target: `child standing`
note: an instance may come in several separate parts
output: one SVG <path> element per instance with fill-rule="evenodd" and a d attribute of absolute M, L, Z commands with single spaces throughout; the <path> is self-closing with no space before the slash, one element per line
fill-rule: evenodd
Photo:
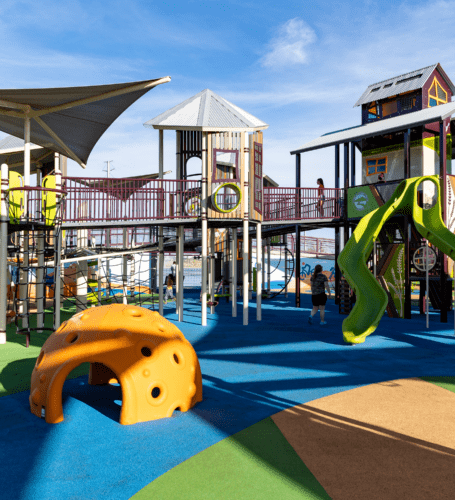
<path fill-rule="evenodd" d="M 171 300 L 174 299 L 173 292 L 173 287 L 174 283 L 171 275 L 170 274 L 167 278 L 166 285 L 166 293 L 164 298 L 165 302 L 164 302 L 166 305 L 169 298 Z"/>

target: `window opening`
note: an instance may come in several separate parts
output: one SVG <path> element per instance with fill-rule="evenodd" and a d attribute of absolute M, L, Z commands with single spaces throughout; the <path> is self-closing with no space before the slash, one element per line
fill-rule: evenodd
<path fill-rule="evenodd" d="M 367 176 L 373 175 L 381 173 L 387 173 L 387 156 L 382 158 L 370 159 L 366 161 L 367 165 Z"/>
<path fill-rule="evenodd" d="M 442 104 L 447 103 L 447 93 L 442 87 L 435 76 L 433 82 L 429 89 L 428 94 L 428 107 L 433 107 Z"/>
<path fill-rule="evenodd" d="M 396 85 L 409 81 L 421 78 L 422 76 L 422 74 L 417 74 L 419 75 L 410 76 L 410 77 L 399 80 L 396 83 Z"/>
<path fill-rule="evenodd" d="M 368 119 L 370 120 L 379 118 L 379 110 L 376 101 L 373 101 L 370 105 L 368 109 Z"/>
<path fill-rule="evenodd" d="M 397 113 L 397 102 L 398 101 L 394 100 L 392 101 L 383 103 L 382 106 L 382 116 L 383 118 L 392 114 Z"/>
<path fill-rule="evenodd" d="M 225 182 L 229 180 L 231 181 L 240 182 L 240 177 L 238 163 L 238 157 L 239 151 L 235 150 L 213 149 L 213 165 L 212 182 Z"/>

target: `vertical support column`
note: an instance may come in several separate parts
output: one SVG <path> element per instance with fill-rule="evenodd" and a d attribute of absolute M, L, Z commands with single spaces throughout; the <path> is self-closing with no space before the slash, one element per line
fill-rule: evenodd
<path fill-rule="evenodd" d="M 163 227 L 159 225 L 158 234 L 158 284 L 159 306 L 159 313 L 162 317 L 163 313 L 163 294 L 164 272 L 164 260 L 163 237 Z M 162 179 L 164 170 L 163 165 L 163 130 L 159 129 L 159 178 Z M 160 207 L 160 211 L 164 216 L 165 204 L 165 199 L 163 195 L 162 202 L 162 207 Z M 162 190 L 163 188 L 161 181 L 159 184 L 159 189 Z"/>
<path fill-rule="evenodd" d="M 335 299 L 335 304 L 339 304 L 340 300 L 340 281 L 341 275 L 339 267 L 337 261 L 340 251 L 340 227 L 338 223 L 335 229 L 335 293 L 334 291 Z M 335 145 L 335 188 L 339 190 L 339 173 L 340 169 L 339 160 L 339 145 Z M 344 200 L 343 211 L 346 211 L 345 206 L 348 200 Z"/>
<path fill-rule="evenodd" d="M 243 325 L 248 325 L 248 314 L 249 292 L 249 211 L 249 186 L 248 182 L 249 176 L 249 157 L 248 160 L 245 154 L 245 135 L 243 131 L 241 134 L 241 143 L 240 154 L 244 156 L 245 159 L 244 164 L 244 178 L 243 197 L 244 201 L 243 234 L 243 315 Z M 250 150 L 254 149 L 253 138 L 251 134 L 249 141 Z"/>
<path fill-rule="evenodd" d="M 347 203 L 347 193 L 349 186 L 349 143 L 344 143 L 344 198 Z M 349 226 L 347 218 L 347 210 L 345 210 L 344 217 L 344 246 L 346 245 L 349 238 Z"/>
<path fill-rule="evenodd" d="M 101 261 L 102 263 L 101 258 L 98 258 L 97 260 L 98 264 L 97 283 L 97 291 L 98 301 L 98 305 L 101 305 L 102 292 L 101 291 L 102 283 L 101 272 L 102 268 Z"/>
<path fill-rule="evenodd" d="M 267 292 L 269 296 L 271 292 L 271 238 L 267 238 Z"/>
<path fill-rule="evenodd" d="M 210 307 L 210 314 L 215 314 L 215 306 L 213 305 L 216 299 L 215 298 L 215 227 L 210 230 L 210 247 L 209 249 L 210 259 L 209 263 L 210 267 L 209 278 L 210 300 L 212 304 Z"/>
<path fill-rule="evenodd" d="M 411 293 L 410 270 L 410 250 L 411 230 L 410 217 L 407 215 L 404 216 L 404 235 L 405 255 L 404 270 L 405 274 L 404 293 L 404 319 L 411 319 Z M 411 174 L 410 171 L 410 150 L 411 130 L 409 127 L 404 134 L 404 175 L 405 179 L 409 179 Z"/>
<path fill-rule="evenodd" d="M 179 249 L 178 254 L 178 260 L 177 262 L 178 266 L 177 279 L 179 291 L 178 295 L 176 299 L 178 302 L 178 320 L 183 322 L 183 306 L 184 290 L 183 286 L 184 266 L 184 226 L 179 226 L 178 231 L 179 231 L 178 244 Z"/>
<path fill-rule="evenodd" d="M 446 135 L 444 121 L 440 121 L 439 126 L 439 163 L 441 196 L 442 216 L 444 224 L 447 225 L 446 184 L 447 179 L 446 174 Z M 441 268 L 440 281 L 441 299 L 440 322 L 447 323 L 448 308 L 447 285 L 447 256 L 441 252 Z"/>
<path fill-rule="evenodd" d="M 232 317 L 237 317 L 237 229 L 236 227 L 232 229 L 231 250 L 231 289 L 232 311 Z"/>
<path fill-rule="evenodd" d="M 61 257 L 62 243 L 61 220 L 61 212 L 58 218 L 58 226 L 54 226 L 54 331 L 57 330 L 60 325 L 61 321 L 60 317 L 62 284 L 61 281 Z M 60 191 L 62 182 L 59 161 L 59 153 L 54 153 L 54 168 L 56 180 L 56 189 Z M 57 191 L 57 205 L 60 205 L 60 195 Z"/>
<path fill-rule="evenodd" d="M 36 293 L 37 315 L 37 331 L 41 333 L 44 326 L 44 318 L 45 300 L 44 274 L 45 260 L 44 256 L 45 250 L 45 240 L 46 232 L 42 230 L 36 231 L 37 237 L 37 257 L 36 280 L 35 287 Z M 41 170 L 37 168 L 37 186 L 41 186 L 42 180 Z"/>
<path fill-rule="evenodd" d="M 300 293 L 300 264 L 301 258 L 300 243 L 301 229 L 298 223 L 295 228 L 296 238 L 295 257 L 296 261 L 295 270 L 295 306 L 299 309 L 301 300 Z M 301 184 L 301 156 L 299 152 L 296 156 L 296 179 L 297 205 L 296 209 L 300 215 L 300 195 L 299 195 Z"/>
<path fill-rule="evenodd" d="M 355 187 L 356 183 L 356 161 L 355 154 L 356 150 L 355 146 L 355 142 L 351 142 L 351 174 L 350 185 L 351 187 Z"/>
<path fill-rule="evenodd" d="M 287 234 L 284 234 L 283 237 L 284 254 L 285 272 L 285 279 L 284 277 L 285 284 L 284 295 L 286 299 L 288 296 L 288 271 L 287 250 L 287 244 L 288 240 L 287 238 Z"/>
<path fill-rule="evenodd" d="M 207 326 L 207 233 L 208 229 L 207 220 L 207 184 L 208 180 L 207 165 L 207 132 L 202 132 L 202 173 L 201 180 L 202 184 L 201 187 L 201 223 L 202 227 L 201 234 L 202 270 L 201 297 L 201 322 L 202 326 Z"/>
<path fill-rule="evenodd" d="M 256 249 L 257 255 L 256 259 L 257 265 L 256 281 L 257 307 L 257 320 L 260 321 L 262 320 L 262 314 L 261 310 L 262 302 L 262 272 L 263 268 L 262 259 L 262 226 L 261 222 L 258 222 L 256 232 Z"/>
<path fill-rule="evenodd" d="M 1 167 L 0 204 L 0 344 L 6 344 L 6 332 L 7 298 L 7 253 L 8 231 L 8 198 L 7 191 L 9 187 L 8 168 L 7 164 L 2 164 Z"/>
<path fill-rule="evenodd" d="M 123 304 L 127 305 L 127 287 L 128 283 L 127 282 L 127 278 L 128 274 L 127 269 L 128 261 L 126 253 L 124 256 L 123 254 L 122 265 L 122 274 L 123 296 Z M 125 249 L 128 247 L 127 234 L 127 228 L 123 228 L 123 246 Z"/>
<path fill-rule="evenodd" d="M 88 264 L 87 260 L 82 260 L 77 263 L 79 269 L 76 278 L 77 294 L 76 307 L 76 311 L 79 312 L 87 308 L 87 286 L 88 268 Z"/>

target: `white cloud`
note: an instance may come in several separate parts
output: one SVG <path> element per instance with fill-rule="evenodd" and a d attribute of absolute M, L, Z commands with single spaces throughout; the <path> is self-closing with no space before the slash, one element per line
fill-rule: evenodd
<path fill-rule="evenodd" d="M 307 46 L 316 41 L 316 35 L 312 28 L 307 25 L 304 21 L 298 18 L 295 18 L 288 21 L 279 27 L 277 36 L 272 39 L 270 43 L 270 50 L 261 60 L 262 66 L 274 68 L 298 64 L 304 64 L 308 62 L 308 57 Z"/>

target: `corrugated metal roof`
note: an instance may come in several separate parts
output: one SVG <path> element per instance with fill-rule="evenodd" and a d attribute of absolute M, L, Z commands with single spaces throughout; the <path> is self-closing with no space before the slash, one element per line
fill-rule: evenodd
<path fill-rule="evenodd" d="M 158 129 L 186 129 L 207 130 L 211 131 L 216 130 L 228 130 L 232 129 L 249 130 L 258 130 L 268 128 L 267 124 L 208 89 L 206 89 L 201 92 L 143 124 L 143 126 Z"/>
<path fill-rule="evenodd" d="M 324 135 L 305 144 L 301 147 L 290 152 L 294 154 L 323 148 L 329 146 L 384 134 L 406 129 L 425 124 L 439 121 L 449 117 L 455 112 L 455 102 L 451 102 L 445 104 L 394 117 L 341 131 Z"/>
<path fill-rule="evenodd" d="M 15 150 L 19 151 L 24 149 L 24 140 L 13 136 L 7 136 L 7 137 L 0 141 L 0 152 L 7 151 L 11 150 L 11 151 Z"/>
<path fill-rule="evenodd" d="M 387 98 L 399 94 L 422 88 L 430 76 L 433 71 L 437 68 L 454 95 L 455 93 L 455 87 L 442 68 L 439 63 L 401 75 L 370 85 L 355 104 L 354 107 L 370 102 Z"/>

